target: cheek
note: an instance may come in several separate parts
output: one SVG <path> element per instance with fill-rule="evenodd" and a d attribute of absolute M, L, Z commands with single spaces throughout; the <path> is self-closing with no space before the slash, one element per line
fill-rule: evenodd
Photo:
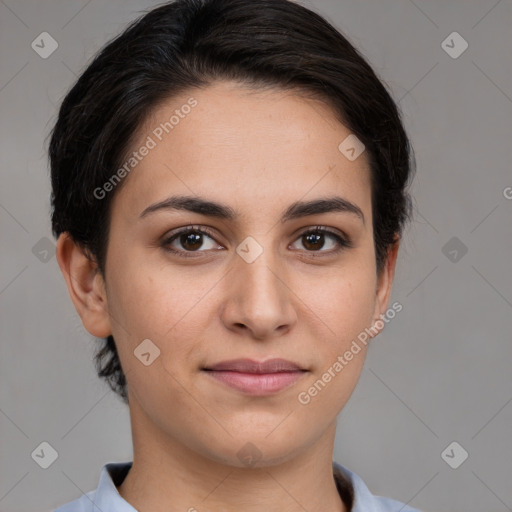
<path fill-rule="evenodd" d="M 180 373 L 184 369 L 183 362 L 197 359 L 197 353 L 208 329 L 215 322 L 213 301 L 215 297 L 215 284 L 219 282 L 219 276 L 212 272 L 201 272 L 198 266 L 187 271 L 162 264 L 152 265 L 146 257 L 139 260 L 134 257 L 127 259 L 118 258 L 116 267 L 111 269 L 109 276 L 109 310 L 112 320 L 112 330 L 124 368 L 140 370 L 139 363 L 133 356 L 136 348 L 146 339 L 150 340 L 161 350 L 156 364 L 150 366 L 154 371 L 143 373 L 166 382 L 171 377 L 165 372 Z M 145 376 L 138 385 L 144 386 L 146 381 Z M 162 374 L 154 375 L 156 366 Z"/>
<path fill-rule="evenodd" d="M 299 389 L 296 399 L 303 416 L 304 424 L 314 429 L 318 416 L 326 416 L 326 411 L 331 411 L 334 417 L 344 406 L 349 399 L 356 385 L 362 371 L 367 351 L 368 334 L 365 330 L 371 325 L 375 303 L 375 292 L 376 280 L 373 276 L 371 268 L 351 266 L 318 283 L 322 292 L 309 292 L 307 305 L 321 321 L 320 325 L 317 321 L 320 331 L 314 333 L 316 340 L 316 352 L 318 356 L 316 370 L 310 381 Z"/>
<path fill-rule="evenodd" d="M 161 338 L 180 322 L 186 319 L 188 313 L 201 301 L 201 297 L 207 292 L 209 281 L 196 279 L 188 280 L 178 268 L 173 270 L 170 266 L 152 265 L 148 259 L 135 257 L 128 260 L 118 259 L 116 267 L 111 272 L 109 282 L 111 292 L 108 299 L 111 313 L 120 317 L 126 324 L 127 330 L 138 336 Z"/>
<path fill-rule="evenodd" d="M 371 324 L 373 317 L 375 302 L 376 277 L 371 266 L 367 267 L 362 265 L 350 265 L 324 276 L 314 286 L 304 287 L 303 292 L 307 298 L 305 302 L 312 312 L 324 323 L 327 333 L 331 334 L 330 338 L 334 340 L 332 348 L 339 351 L 344 344 L 348 343 L 362 331 Z"/>

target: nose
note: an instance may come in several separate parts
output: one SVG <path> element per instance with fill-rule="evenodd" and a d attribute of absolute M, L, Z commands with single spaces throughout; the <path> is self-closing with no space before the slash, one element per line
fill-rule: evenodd
<path fill-rule="evenodd" d="M 282 266 L 272 254 L 270 250 L 265 250 L 250 264 L 237 254 L 234 256 L 233 267 L 225 284 L 225 298 L 222 304 L 220 317 L 223 323 L 227 329 L 260 340 L 276 337 L 287 333 L 297 321 L 297 315 L 292 301 L 295 296 L 286 281 Z"/>

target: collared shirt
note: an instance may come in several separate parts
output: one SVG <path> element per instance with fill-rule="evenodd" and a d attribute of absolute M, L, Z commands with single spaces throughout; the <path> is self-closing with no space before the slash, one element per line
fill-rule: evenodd
<path fill-rule="evenodd" d="M 58 508 L 53 512 L 137 512 L 137 510 L 120 495 L 116 487 L 121 485 L 132 465 L 132 461 L 122 463 L 109 463 L 102 468 L 97 489 L 89 492 L 74 500 Z M 333 473 L 338 491 L 349 512 L 420 512 L 393 499 L 373 495 L 360 477 L 337 463 L 333 461 Z"/>

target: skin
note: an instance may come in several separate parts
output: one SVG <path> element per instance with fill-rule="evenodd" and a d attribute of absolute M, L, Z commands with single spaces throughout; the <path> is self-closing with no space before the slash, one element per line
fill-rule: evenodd
<path fill-rule="evenodd" d="M 370 175 L 365 153 L 350 162 L 337 148 L 350 133 L 325 104 L 290 91 L 250 89 L 230 82 L 217 82 L 209 87 L 184 93 L 160 105 L 141 128 L 132 149 L 138 149 L 154 129 L 192 96 L 199 104 L 147 154 L 116 191 L 111 210 L 111 226 L 104 279 L 95 266 L 65 233 L 58 240 L 57 257 L 72 299 L 86 329 L 97 338 L 113 334 L 127 379 L 134 450 L 133 466 L 118 492 L 140 512 L 199 510 L 290 512 L 320 510 L 345 511 L 331 472 L 337 415 L 347 402 L 361 373 L 366 353 L 365 346 L 306 406 L 298 402 L 297 394 L 308 389 L 387 308 L 398 249 L 397 240 L 379 277 L 376 272 L 372 225 Z M 294 385 L 270 396 L 251 397 L 218 382 L 201 370 L 204 366 L 235 358 L 269 359 L 275 357 L 288 359 L 308 370 Z M 144 209 L 175 194 L 194 195 L 230 206 L 239 214 L 235 220 L 222 220 L 189 211 L 163 210 L 138 218 Z M 359 206 L 365 221 L 350 212 L 329 212 L 280 222 L 281 213 L 293 202 L 324 198 L 338 195 Z M 187 259 L 164 250 L 165 237 L 190 224 L 210 227 L 215 237 L 203 236 L 203 245 Z M 325 234 L 323 247 L 310 246 L 301 234 L 319 225 L 352 238 L 353 247 L 338 250 L 336 240 Z M 133 355 L 137 346 L 148 337 L 162 351 L 148 367 Z M 247 263 L 235 249 L 249 235 L 264 249 L 253 263 Z M 261 458 L 250 467 L 236 455 L 249 441 L 256 447 Z M 186 252 L 179 238 L 167 246 Z"/>

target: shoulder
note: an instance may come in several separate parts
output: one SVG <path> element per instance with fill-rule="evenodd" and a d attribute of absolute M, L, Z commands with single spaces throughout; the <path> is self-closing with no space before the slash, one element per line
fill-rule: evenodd
<path fill-rule="evenodd" d="M 134 508 L 123 499 L 118 492 L 117 488 L 123 481 L 131 467 L 132 462 L 125 462 L 123 463 L 108 463 L 102 468 L 97 488 L 84 494 L 79 498 L 73 501 L 67 503 L 54 510 L 53 512 L 106 512 L 115 510 L 117 512 L 136 512 Z"/>
<path fill-rule="evenodd" d="M 87 493 L 83 495 L 79 498 L 63 505 L 53 511 L 54 512 L 91 512 L 91 505 L 95 503 L 95 498 L 96 490 Z"/>
<path fill-rule="evenodd" d="M 335 462 L 333 463 L 335 474 L 337 470 L 347 480 L 351 483 L 353 490 L 353 504 L 351 512 L 421 512 L 417 509 L 415 509 L 399 501 L 386 497 L 373 495 L 362 479 L 356 474 Z"/>

